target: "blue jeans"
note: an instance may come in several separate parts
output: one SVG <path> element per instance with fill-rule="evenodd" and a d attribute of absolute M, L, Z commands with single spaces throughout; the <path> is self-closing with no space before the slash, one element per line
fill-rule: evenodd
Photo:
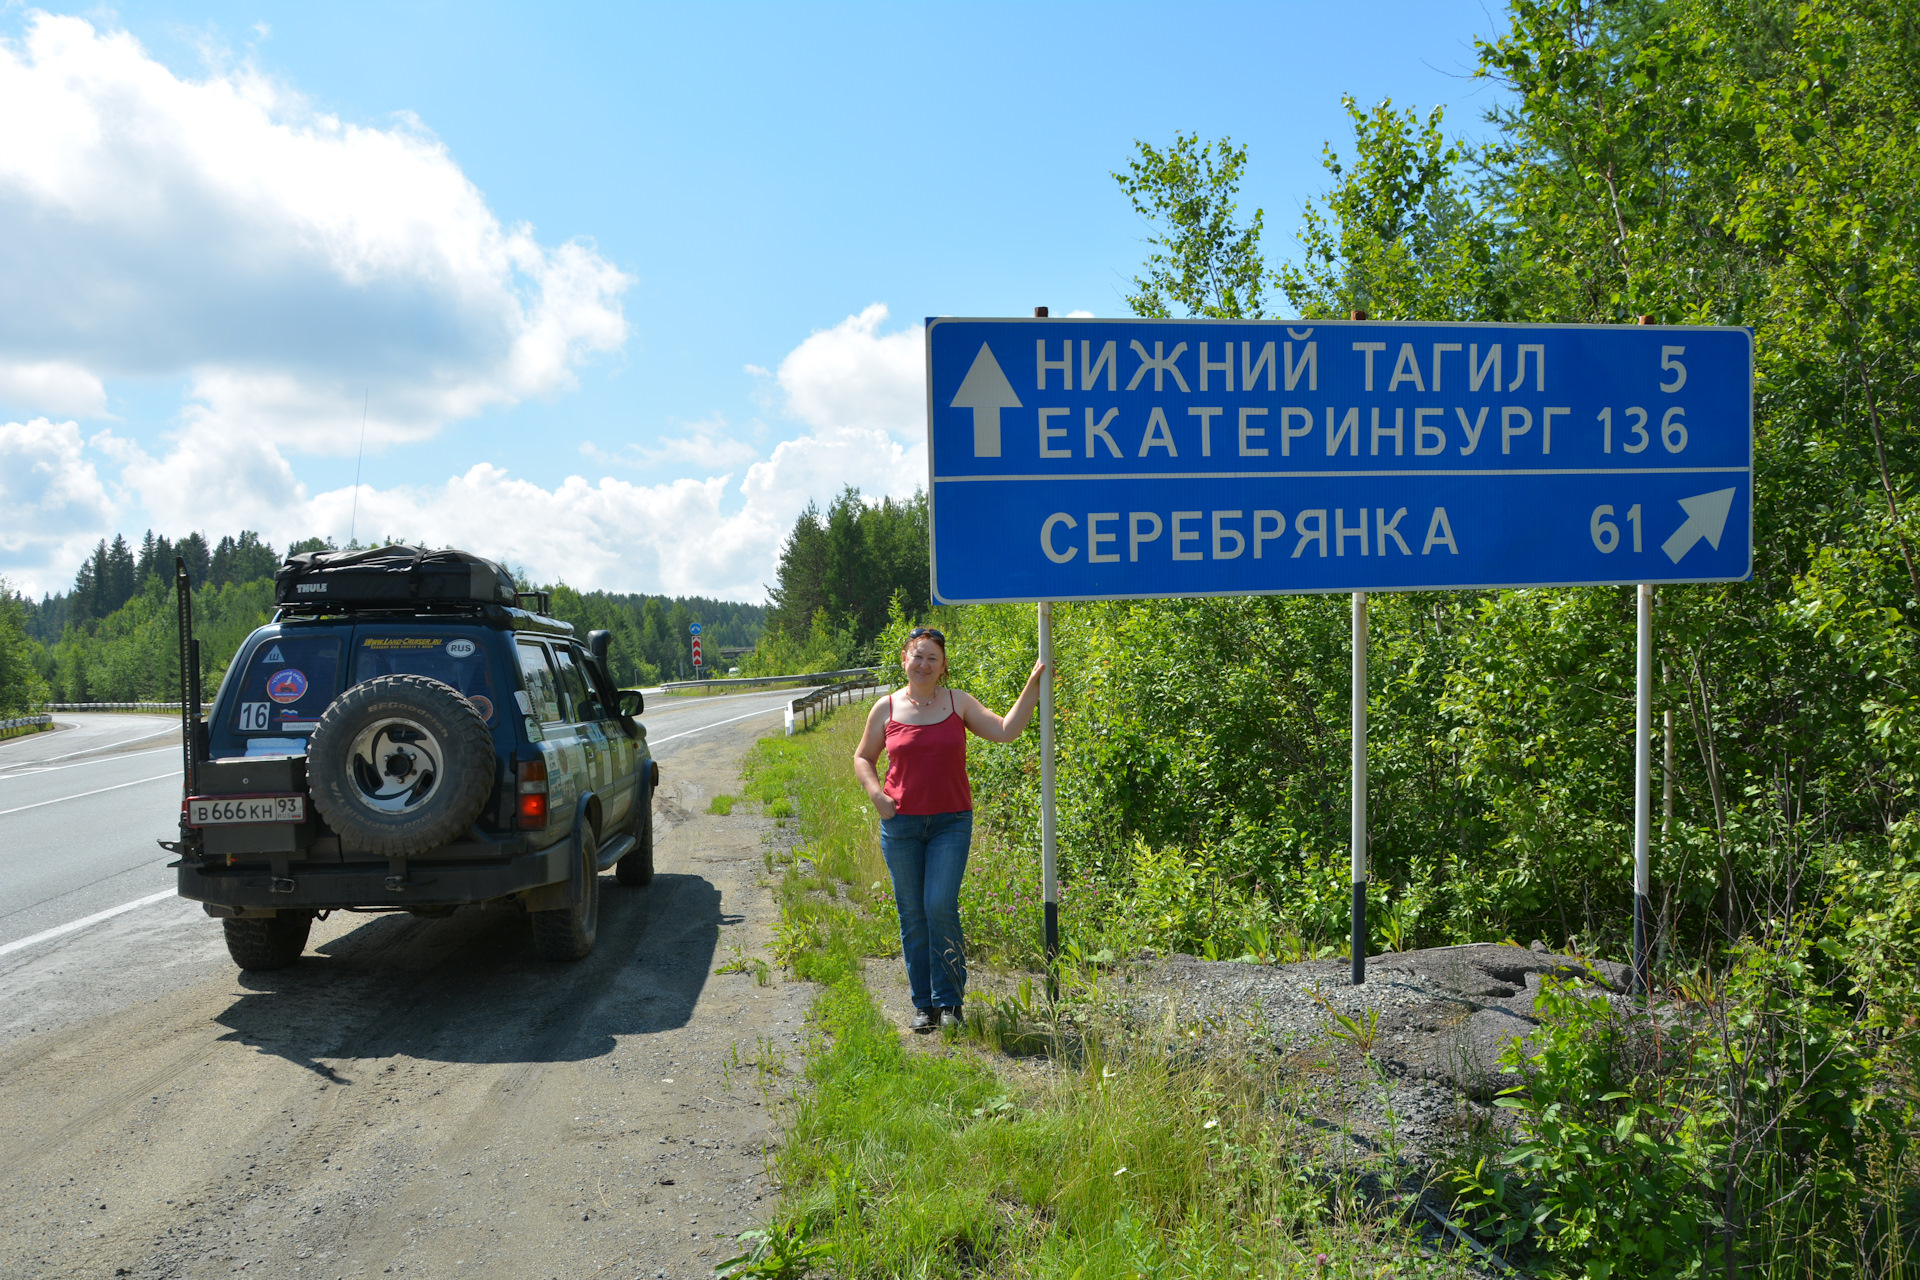
<path fill-rule="evenodd" d="M 959 1006 L 963 1003 L 966 975 L 958 899 L 969 851 L 973 816 L 971 810 L 929 815 L 898 815 L 881 821 L 881 847 L 891 876 L 900 923 L 901 941 L 914 1007 L 924 1009 Z"/>

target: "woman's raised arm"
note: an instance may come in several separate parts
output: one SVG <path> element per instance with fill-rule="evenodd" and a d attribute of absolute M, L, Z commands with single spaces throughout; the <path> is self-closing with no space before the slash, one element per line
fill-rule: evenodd
<path fill-rule="evenodd" d="M 1031 719 L 1038 702 L 1041 677 L 1046 671 L 1044 663 L 1036 662 L 1020 696 L 1004 716 L 997 715 L 970 695 L 962 694 L 961 712 L 965 726 L 982 739 L 998 743 L 1010 743 L 1024 731 Z"/>

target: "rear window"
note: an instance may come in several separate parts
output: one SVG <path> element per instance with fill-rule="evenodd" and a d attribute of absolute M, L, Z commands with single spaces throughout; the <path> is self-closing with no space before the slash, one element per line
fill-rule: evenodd
<path fill-rule="evenodd" d="M 497 699 L 487 647 L 475 636 L 442 633 L 430 635 L 383 634 L 360 637 L 355 645 L 353 684 L 388 675 L 420 675 L 448 684 L 467 697 L 490 725 L 496 721 Z"/>
<path fill-rule="evenodd" d="M 297 754 L 305 751 L 304 734 L 310 731 L 339 690 L 340 639 L 328 636 L 271 637 L 258 645 L 248 657 L 244 670 L 236 674 L 240 688 L 231 713 L 220 727 L 226 735 L 238 736 L 243 754 Z"/>

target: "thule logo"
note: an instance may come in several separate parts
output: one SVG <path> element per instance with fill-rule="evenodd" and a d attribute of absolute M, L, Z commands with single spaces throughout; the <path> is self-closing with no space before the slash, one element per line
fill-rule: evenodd
<path fill-rule="evenodd" d="M 297 584 L 296 590 L 298 594 L 321 593 L 327 591 L 327 583 L 305 583 Z"/>

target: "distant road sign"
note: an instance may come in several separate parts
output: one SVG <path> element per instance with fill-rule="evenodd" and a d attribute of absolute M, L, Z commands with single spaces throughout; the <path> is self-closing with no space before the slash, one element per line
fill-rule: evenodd
<path fill-rule="evenodd" d="M 690 636 L 700 636 L 702 633 L 702 625 L 698 623 L 692 623 L 689 627 Z"/>
<path fill-rule="evenodd" d="M 1752 472 L 1751 333 L 1714 327 L 934 318 L 927 322 L 933 594 L 941 603 L 1738 580 L 1751 576 Z"/>

